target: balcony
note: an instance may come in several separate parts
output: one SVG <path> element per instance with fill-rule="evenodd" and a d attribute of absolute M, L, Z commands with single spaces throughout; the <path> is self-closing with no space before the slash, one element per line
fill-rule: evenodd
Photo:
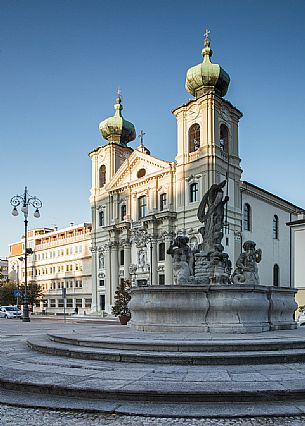
<path fill-rule="evenodd" d="M 84 234 L 66 238 L 59 239 L 46 243 L 40 244 L 35 247 L 35 250 L 40 250 L 52 248 L 57 247 L 64 245 L 82 241 L 89 240 L 91 239 L 91 233 L 86 233 L 88 234 Z"/>

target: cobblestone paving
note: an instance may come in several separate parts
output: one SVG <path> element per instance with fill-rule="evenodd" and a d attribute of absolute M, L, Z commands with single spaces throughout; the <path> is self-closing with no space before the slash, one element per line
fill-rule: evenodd
<path fill-rule="evenodd" d="M 81 413 L 70 411 L 52 411 L 41 409 L 34 409 L 14 407 L 5 405 L 0 405 L 0 426 L 7 426 L 15 425 L 22 426 L 46 426 L 50 425 L 55 426 L 98 426 L 181 426 L 257 426 L 284 426 L 288 425 L 297 426 L 305 425 L 305 416 L 274 417 L 270 418 L 265 417 L 240 419 L 242 418 L 228 419 L 213 418 L 207 419 L 191 419 L 139 417 L 133 416 L 103 415 L 99 414 Z"/>

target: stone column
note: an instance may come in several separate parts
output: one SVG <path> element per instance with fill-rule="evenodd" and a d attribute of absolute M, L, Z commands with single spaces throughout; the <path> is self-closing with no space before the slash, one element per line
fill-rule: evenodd
<path fill-rule="evenodd" d="M 130 278 L 130 274 L 129 267 L 131 263 L 131 243 L 126 241 L 124 243 L 124 278 L 125 280 L 129 280 Z"/>
<path fill-rule="evenodd" d="M 152 282 L 149 284 L 154 285 L 158 285 L 158 269 L 157 250 L 157 240 L 153 239 L 150 243 L 150 250 L 152 250 L 151 257 L 151 263 L 150 267 L 152 268 L 151 274 Z"/>
<path fill-rule="evenodd" d="M 138 219 L 138 201 L 137 194 L 133 194 L 132 197 L 132 206 L 130 216 L 131 214 L 131 218 L 133 221 L 137 221 Z"/>
<path fill-rule="evenodd" d="M 111 313 L 111 253 L 111 249 L 110 244 L 106 244 L 104 245 L 105 265 L 106 274 L 105 279 L 105 308 L 106 312 Z"/>
<path fill-rule="evenodd" d="M 97 289 L 98 287 L 97 267 L 98 255 L 98 251 L 96 246 L 92 246 L 90 249 L 92 254 L 92 304 L 91 311 L 95 313 L 96 312 L 98 311 Z"/>
<path fill-rule="evenodd" d="M 118 246 L 117 242 L 112 242 L 111 245 L 111 267 L 110 265 L 111 271 L 111 281 L 110 302 L 111 307 L 114 303 L 114 298 L 115 292 L 117 289 L 119 282 L 119 267 L 118 250 Z"/>
<path fill-rule="evenodd" d="M 170 243 L 172 240 L 172 236 L 170 235 L 166 235 L 165 238 L 165 284 L 167 285 L 171 285 L 174 283 L 173 278 L 173 270 L 172 259 L 171 255 L 167 254 L 167 251 L 170 245 Z"/>

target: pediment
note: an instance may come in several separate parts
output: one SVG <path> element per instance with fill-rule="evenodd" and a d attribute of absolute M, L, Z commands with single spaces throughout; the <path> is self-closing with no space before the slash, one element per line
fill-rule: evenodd
<path fill-rule="evenodd" d="M 144 180 L 152 176 L 161 172 L 165 172 L 170 170 L 170 162 L 158 159 L 148 154 L 135 150 L 124 162 L 113 177 L 105 189 L 109 191 L 116 189 L 140 180 Z M 141 177 L 138 176 L 140 169 L 145 169 L 145 175 Z"/>

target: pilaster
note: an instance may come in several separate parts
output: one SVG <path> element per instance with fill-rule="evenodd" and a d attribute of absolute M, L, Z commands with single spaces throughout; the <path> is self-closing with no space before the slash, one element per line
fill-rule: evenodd
<path fill-rule="evenodd" d="M 173 283 L 173 268 L 172 259 L 171 255 L 167 254 L 167 251 L 169 247 L 173 237 L 172 234 L 168 233 L 169 234 L 166 234 L 164 239 L 165 241 L 165 284 L 168 285 L 172 285 Z"/>
<path fill-rule="evenodd" d="M 114 241 L 112 242 L 111 243 L 111 267 L 110 265 L 111 273 L 111 281 L 110 302 L 111 307 L 114 303 L 114 298 L 115 292 L 117 289 L 119 282 L 119 268 L 118 247 L 118 243 Z"/>
<path fill-rule="evenodd" d="M 92 257 L 92 299 L 91 312 L 96 313 L 98 310 L 98 302 L 97 298 L 98 298 L 97 294 L 98 284 L 97 269 L 98 255 L 98 251 L 97 246 L 91 246 L 90 251 L 91 249 Z"/>
<path fill-rule="evenodd" d="M 129 267 L 131 264 L 131 244 L 129 241 L 125 241 L 124 243 L 123 241 L 124 249 L 124 279 L 126 280 L 130 280 L 130 271 Z"/>

